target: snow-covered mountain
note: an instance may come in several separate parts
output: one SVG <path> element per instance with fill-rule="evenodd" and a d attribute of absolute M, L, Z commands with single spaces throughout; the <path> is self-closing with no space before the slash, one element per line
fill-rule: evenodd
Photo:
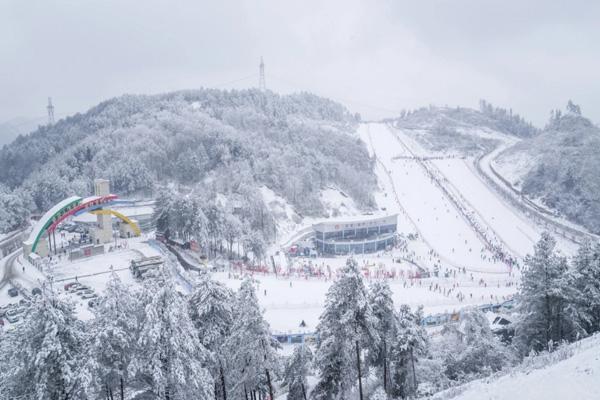
<path fill-rule="evenodd" d="M 305 215 L 325 215 L 326 211 L 321 201 L 321 192 L 328 187 L 334 187 L 347 193 L 359 207 L 368 207 L 372 204 L 371 194 L 376 184 L 371 161 L 364 145 L 355 134 L 357 122 L 352 114 L 338 103 L 306 93 L 284 95 L 256 90 L 229 91 L 200 89 L 150 96 L 127 95 L 103 102 L 85 113 L 62 119 L 52 126 L 43 126 L 0 150 L 0 184 L 14 190 L 23 189 L 38 210 L 44 210 L 70 194 L 87 195 L 91 190 L 91 182 L 96 176 L 109 178 L 114 191 L 121 194 L 151 193 L 159 186 L 175 185 L 179 191 L 245 196 L 248 192 L 259 193 L 260 187 L 268 187 Z"/>
<path fill-rule="evenodd" d="M 494 164 L 499 172 L 526 195 L 541 202 L 560 213 L 569 219 L 582 225 L 594 232 L 600 232 L 600 159 L 598 155 L 600 148 L 600 128 L 581 115 L 577 107 L 573 105 L 570 111 L 563 113 L 559 111 L 553 113 L 553 117 L 540 135 L 519 142 L 499 155 Z"/>
<path fill-rule="evenodd" d="M 600 149 L 600 128 L 581 115 L 579 107 L 570 102 L 566 113 L 555 111 L 550 121 L 544 129 L 537 129 L 517 114 L 494 107 L 482 100 L 480 110 L 459 107 L 453 108 L 432 106 L 402 113 L 399 119 L 392 120 L 393 124 L 415 139 L 430 151 L 459 156 L 476 157 L 496 150 L 491 164 L 495 171 L 517 191 L 574 223 L 584 226 L 594 233 L 600 232 L 600 174 L 600 158 L 596 157 Z"/>
<path fill-rule="evenodd" d="M 497 147 L 500 142 L 515 141 L 520 138 L 535 137 L 538 133 L 538 129 L 510 110 L 494 107 L 482 99 L 479 110 L 462 107 L 442 107 L 434 106 L 424 107 L 408 112 L 402 112 L 399 118 L 393 120 L 393 124 L 411 134 L 423 145 L 430 150 L 444 152 L 454 152 L 464 155 L 474 155 L 489 151 Z"/>

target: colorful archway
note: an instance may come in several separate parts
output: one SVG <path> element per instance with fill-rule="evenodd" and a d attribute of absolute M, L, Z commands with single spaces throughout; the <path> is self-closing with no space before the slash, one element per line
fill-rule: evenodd
<path fill-rule="evenodd" d="M 113 215 L 129 225 L 130 225 L 133 231 L 136 236 L 141 236 L 141 231 L 137 223 L 132 220 L 123 214 L 117 211 L 110 209 L 100 209 L 91 211 L 89 212 L 96 215 L 100 214 L 107 215 Z"/>
<path fill-rule="evenodd" d="M 35 252 L 39 242 L 45 232 L 53 232 L 59 224 L 69 217 L 110 205 L 110 204 L 119 197 L 113 194 L 103 196 L 93 196 L 84 199 L 78 196 L 72 196 L 60 202 L 46 212 L 34 226 L 28 238 L 23 244 L 30 248 L 30 252 Z"/>

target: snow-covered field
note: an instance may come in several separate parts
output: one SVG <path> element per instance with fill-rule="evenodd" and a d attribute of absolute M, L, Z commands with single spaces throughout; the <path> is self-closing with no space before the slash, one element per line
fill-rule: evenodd
<path fill-rule="evenodd" d="M 273 331 L 277 333 L 300 332 L 313 332 L 317 324 L 325 303 L 325 295 L 332 281 L 323 279 L 278 278 L 273 275 L 262 275 L 256 274 L 252 276 L 259 281 L 259 287 L 258 296 L 260 305 L 265 309 L 265 317 Z M 423 304 L 425 314 L 431 314 L 453 312 L 466 305 L 499 302 L 507 298 L 514 293 L 514 287 L 506 287 L 504 280 L 489 281 L 487 287 L 479 285 L 477 281 L 472 282 L 467 278 L 458 274 L 456 278 L 435 278 L 411 281 L 400 279 L 390 281 L 390 286 L 392 290 L 395 304 L 408 304 L 415 308 Z M 237 289 L 241 283 L 240 279 L 227 272 L 214 273 L 214 278 L 224 283 L 230 288 Z M 468 294 L 464 302 L 459 302 L 454 292 L 449 295 L 445 293 L 455 285 L 460 285 L 460 290 Z M 431 283 L 444 286 L 440 291 L 430 290 Z M 299 325 L 304 320 L 307 326 L 301 329 Z M 362 265 L 363 258 L 357 256 L 357 261 Z"/>

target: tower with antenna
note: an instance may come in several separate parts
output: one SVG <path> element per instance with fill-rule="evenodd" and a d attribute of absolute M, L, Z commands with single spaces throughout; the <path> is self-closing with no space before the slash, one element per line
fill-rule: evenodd
<path fill-rule="evenodd" d="M 48 123 L 49 125 L 53 125 L 55 121 L 54 114 L 54 106 L 53 106 L 51 97 L 48 97 L 48 103 L 47 107 L 48 117 Z"/>
<path fill-rule="evenodd" d="M 265 69 L 262 55 L 261 58 L 261 60 L 259 68 L 259 90 L 261 91 L 265 91 L 266 89 L 265 73 Z"/>

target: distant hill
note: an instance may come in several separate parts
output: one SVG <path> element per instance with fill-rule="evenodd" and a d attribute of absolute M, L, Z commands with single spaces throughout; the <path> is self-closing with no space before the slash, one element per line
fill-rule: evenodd
<path fill-rule="evenodd" d="M 538 134 L 540 130 L 527 121 L 519 115 L 509 110 L 493 106 L 484 100 L 480 100 L 480 110 L 462 107 L 441 107 L 435 106 L 423 107 L 409 112 L 403 111 L 397 121 L 397 123 L 406 128 L 420 129 L 425 128 L 431 129 L 442 125 L 445 129 L 457 129 L 474 127 L 483 128 L 500 132 L 522 138 L 532 137 Z"/>
<path fill-rule="evenodd" d="M 502 174 L 508 177 L 530 197 L 537 198 L 566 217 L 586 227 L 596 233 L 600 233 L 600 128 L 581 115 L 578 106 L 571 105 L 566 113 L 555 111 L 549 123 L 538 136 L 525 140 L 506 150 L 496 159 L 495 163 Z"/>
<path fill-rule="evenodd" d="M 494 148 L 498 145 L 498 134 L 518 138 L 527 138 L 536 136 L 540 130 L 510 110 L 494 107 L 490 104 L 482 100 L 480 104 L 480 110 L 462 107 L 449 107 L 429 106 L 410 111 L 403 111 L 399 117 L 392 120 L 393 124 L 415 137 L 419 142 L 430 150 L 443 152 L 452 151 L 465 155 L 479 154 Z"/>
<path fill-rule="evenodd" d="M 39 125 L 46 123 L 46 117 L 27 118 L 23 117 L 18 117 L 0 123 L 0 148 L 4 145 L 10 143 L 20 135 L 25 135 L 37 129 Z"/>

